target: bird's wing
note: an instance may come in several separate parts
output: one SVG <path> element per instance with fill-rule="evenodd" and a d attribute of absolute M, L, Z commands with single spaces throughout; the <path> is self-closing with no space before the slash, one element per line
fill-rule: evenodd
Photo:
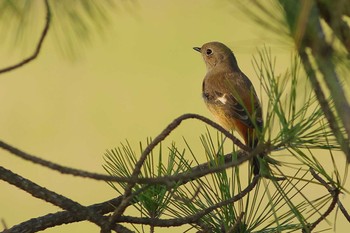
<path fill-rule="evenodd" d="M 240 115 L 244 118 L 243 122 L 245 122 L 248 126 L 262 128 L 263 124 L 262 113 L 260 102 L 255 91 L 254 87 L 248 77 L 242 72 L 233 72 L 229 73 L 226 73 L 224 83 L 227 92 L 231 94 L 232 104 L 235 110 L 238 109 L 237 105 L 239 105 L 241 109 Z M 246 115 L 243 117 L 244 113 Z"/>
<path fill-rule="evenodd" d="M 210 103 L 215 105 L 223 110 L 227 115 L 239 120 L 244 124 L 250 128 L 256 128 L 254 127 L 262 128 L 263 124 L 261 107 L 253 86 L 248 78 L 241 72 L 231 72 L 216 76 L 216 80 L 206 80 L 210 86 L 210 88 L 203 87 L 203 92 L 204 96 Z"/>

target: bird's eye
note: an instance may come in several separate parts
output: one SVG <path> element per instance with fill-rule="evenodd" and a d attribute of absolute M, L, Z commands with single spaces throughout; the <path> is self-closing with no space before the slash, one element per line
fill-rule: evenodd
<path fill-rule="evenodd" d="M 211 49 L 207 49 L 206 52 L 207 55 L 211 55 L 212 54 L 212 50 Z"/>

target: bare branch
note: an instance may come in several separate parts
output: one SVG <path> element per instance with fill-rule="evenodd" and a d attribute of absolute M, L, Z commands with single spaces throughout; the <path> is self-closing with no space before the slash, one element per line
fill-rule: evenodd
<path fill-rule="evenodd" d="M 203 210 L 198 213 L 194 215 L 182 218 L 174 219 L 171 223 L 166 218 L 166 220 L 150 218 L 138 218 L 127 216 L 122 216 L 118 218 L 118 222 L 124 222 L 150 225 L 163 227 L 174 226 L 182 225 L 188 223 L 196 223 L 200 222 L 200 218 L 208 214 L 212 211 L 223 206 L 237 201 L 241 199 L 256 186 L 259 176 L 255 176 L 250 184 L 241 192 L 235 196 L 227 200 L 220 202 L 215 205 Z M 9 232 L 14 233 L 23 233 L 23 228 L 29 233 L 35 232 L 46 229 L 50 227 L 86 220 L 86 215 L 81 212 L 75 212 L 63 211 L 32 219 L 28 221 L 24 222 L 9 229 Z M 86 207 L 89 211 L 103 215 L 113 211 L 116 206 L 120 205 L 122 198 L 121 196 L 119 197 L 102 203 L 96 204 Z M 119 232 L 130 232 L 129 230 L 125 229 L 122 231 L 119 229 L 124 227 L 118 224 L 117 225 Z M 143 191 L 143 189 L 133 194 L 136 195 Z M 112 228 L 116 230 L 116 227 Z"/>
<path fill-rule="evenodd" d="M 38 185 L 25 178 L 18 175 L 0 166 L 0 179 L 1 179 L 29 193 L 33 196 L 40 199 L 44 200 L 63 209 L 70 211 L 74 214 L 79 213 L 85 215 L 85 219 L 86 219 L 98 225 L 98 226 L 102 226 L 106 224 L 107 220 L 106 218 L 90 210 L 85 207 L 74 201 Z"/>
<path fill-rule="evenodd" d="M 232 161 L 232 154 L 228 154 L 224 156 L 225 164 L 226 165 L 215 167 L 207 163 L 204 163 L 192 168 L 191 171 L 193 172 L 186 174 L 180 174 L 172 176 L 166 176 L 154 179 L 142 179 L 140 180 L 146 182 L 162 183 L 167 184 L 169 189 L 175 186 L 175 185 L 184 184 L 190 181 L 201 177 L 205 175 L 225 169 L 233 166 L 237 166 L 251 158 L 252 157 L 245 152 L 239 151 L 237 155 L 238 160 Z M 11 228 L 10 227 L 11 232 L 22 232 L 21 229 L 33 229 L 32 233 L 33 232 L 45 229 L 50 227 L 57 226 L 62 224 L 66 224 L 79 221 L 87 220 L 87 215 L 79 212 L 57 212 L 59 213 L 51 214 L 45 216 L 29 220 Z M 104 214 L 114 211 L 115 207 L 119 206 L 122 199 L 122 197 L 120 197 L 103 203 L 90 206 L 85 208 L 91 209 L 94 212 Z M 132 194 L 132 198 L 145 190 L 149 186 L 145 186 L 145 187 Z M 175 182 L 170 183 L 167 179 L 173 180 Z M 17 187 L 26 186 L 26 184 L 21 184 Z M 141 181 L 136 179 L 136 182 Z M 128 203 L 129 206 L 133 203 Z M 4 179 L 1 177 L 0 175 L 0 179 Z"/>
<path fill-rule="evenodd" d="M 303 233 L 310 232 L 322 221 L 332 212 L 336 205 L 339 199 L 339 194 L 340 192 L 338 188 L 329 186 L 326 181 L 319 176 L 311 167 L 310 169 L 309 169 L 313 177 L 317 180 L 328 190 L 332 197 L 332 201 L 328 208 L 327 209 L 315 222 L 310 225 L 309 225 L 307 230 L 305 229 L 302 230 Z"/>
<path fill-rule="evenodd" d="M 346 209 L 344 207 L 340 200 L 339 199 L 337 203 L 341 211 L 345 217 L 348 221 L 349 223 L 350 221 L 350 216 Z"/>
<path fill-rule="evenodd" d="M 232 154 L 227 154 L 224 158 L 226 162 L 222 165 L 214 167 L 207 163 L 204 163 L 192 168 L 190 173 L 183 174 L 183 173 L 168 176 L 164 176 L 155 178 L 138 178 L 134 179 L 127 177 L 120 177 L 94 173 L 77 169 L 67 167 L 42 159 L 15 148 L 8 144 L 0 140 L 0 148 L 2 148 L 24 159 L 49 168 L 53 170 L 58 171 L 64 174 L 68 174 L 80 177 L 90 178 L 96 180 L 101 181 L 122 182 L 126 183 L 135 182 L 141 184 L 164 184 L 170 186 L 172 182 L 187 182 L 194 179 L 219 171 L 232 167 L 237 166 L 247 161 L 253 157 L 256 153 L 249 153 L 242 151 L 237 151 L 237 160 L 232 161 Z"/>
<path fill-rule="evenodd" d="M 45 5 L 46 9 L 46 22 L 44 28 L 42 32 L 35 50 L 33 54 L 27 58 L 16 64 L 2 69 L 0 69 L 0 74 L 8 72 L 18 68 L 36 59 L 40 52 L 45 38 L 46 38 L 49 28 L 51 20 L 51 14 L 50 7 L 48 1 L 49 0 L 44 0 Z"/>
<path fill-rule="evenodd" d="M 129 216 L 120 216 L 115 220 L 118 222 L 124 222 L 138 224 L 144 224 L 161 227 L 165 227 L 178 226 L 186 224 L 190 224 L 198 222 L 201 218 L 215 210 L 223 206 L 231 204 L 240 200 L 247 194 L 256 186 L 258 182 L 261 177 L 258 175 L 253 178 L 251 183 L 244 189 L 236 195 L 226 200 L 217 203 L 193 215 L 188 216 L 179 218 L 169 219 L 163 219 L 145 218 L 141 218 Z"/>
<path fill-rule="evenodd" d="M 245 158 L 243 156 L 236 161 L 234 161 L 230 164 L 226 164 L 221 167 L 215 167 L 210 170 L 202 171 L 195 175 L 183 176 L 178 178 L 169 176 L 160 177 L 155 179 L 151 178 L 125 177 L 118 177 L 95 173 L 89 172 L 60 165 L 47 160 L 42 159 L 36 156 L 29 154 L 6 143 L 0 140 L 0 147 L 21 158 L 43 166 L 59 172 L 65 174 L 89 178 L 97 180 L 110 181 L 116 182 L 139 183 L 169 183 L 169 181 L 178 181 L 182 179 L 187 178 L 191 179 L 198 175 L 203 175 L 207 174 L 230 167 L 238 165 L 248 160 L 258 153 L 254 151 L 253 153 Z M 167 136 L 176 128 L 180 125 L 182 121 L 193 118 L 200 120 L 208 124 L 222 132 L 226 136 L 233 141 L 233 143 L 240 147 L 245 151 L 250 151 L 250 149 L 243 144 L 235 137 L 230 133 L 216 123 L 205 117 L 195 114 L 185 114 L 175 119 L 166 129 L 161 132 L 144 151 L 141 156 L 140 161 L 143 157 L 143 161 L 148 154 Z"/>
<path fill-rule="evenodd" d="M 23 222 L 8 229 L 8 232 L 3 232 L 1 233 L 7 233 L 9 232 L 14 233 L 33 233 L 39 231 L 44 230 L 48 228 L 70 223 L 83 221 L 86 220 L 86 216 L 84 213 L 80 212 L 61 211 L 54 213 L 49 214 L 39 217 L 30 219 L 30 220 Z M 122 198 L 121 196 L 101 203 L 91 205 L 86 207 L 89 211 L 97 213 L 103 215 L 111 212 L 121 203 Z M 141 189 L 135 194 L 138 194 L 145 189 Z M 126 230 L 121 232 L 130 233 Z"/>

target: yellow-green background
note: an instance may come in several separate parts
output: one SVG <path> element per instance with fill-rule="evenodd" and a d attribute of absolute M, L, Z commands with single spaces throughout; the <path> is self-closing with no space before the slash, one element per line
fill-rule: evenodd
<path fill-rule="evenodd" d="M 199 46 L 208 41 L 221 41 L 228 45 L 235 53 L 241 68 L 251 79 L 257 88 L 259 83 L 252 67 L 251 61 L 257 50 L 265 45 L 271 46 L 273 55 L 277 57 L 277 72 L 283 71 L 289 64 L 291 47 L 276 38 L 281 38 L 267 29 L 253 23 L 242 11 L 229 1 L 193 0 L 162 1 L 158 0 L 140 0 L 118 4 L 118 8 L 113 8 L 108 11 L 110 21 L 102 32 L 96 31 L 93 41 L 83 46 L 78 43 L 74 44 L 79 52 L 76 59 L 62 55 L 57 48 L 57 39 L 51 29 L 39 56 L 35 61 L 22 68 L 0 76 L 0 139 L 42 158 L 68 166 L 96 172 L 105 172 L 102 168 L 104 150 L 117 146 L 127 138 L 138 152 L 138 141 L 145 141 L 147 136 L 155 137 L 172 119 L 184 113 L 196 113 L 211 117 L 201 100 L 201 82 L 205 72 L 205 66 L 199 54 L 191 49 L 195 46 Z M 64 175 L 19 159 L 1 150 L 1 165 L 41 185 L 87 205 L 112 198 L 117 194 L 105 183 Z M 58 211 L 59 209 L 33 197 L 15 187 L 0 180 L 0 216 L 9 227 L 30 218 Z M 192 120 L 184 123 L 168 140 L 181 141 L 181 136 L 185 136 L 194 146 L 200 145 L 199 136 L 206 131 L 204 124 Z M 34 41 L 25 48 L 5 42 L 0 48 L 0 66 L 4 67 L 21 59 L 32 51 Z M 98 232 L 97 227 L 90 223 L 84 222 L 49 229 L 44 232 Z M 37 3 L 36 23 L 32 33 L 39 33 L 44 23 L 44 9 L 41 3 Z M 344 232 L 348 225 L 340 213 L 337 228 L 338 232 Z M 346 207 L 350 207 L 348 198 L 343 200 Z M 338 155 L 339 160 L 343 160 L 344 156 Z M 195 147 L 198 152 L 202 151 L 200 147 Z"/>

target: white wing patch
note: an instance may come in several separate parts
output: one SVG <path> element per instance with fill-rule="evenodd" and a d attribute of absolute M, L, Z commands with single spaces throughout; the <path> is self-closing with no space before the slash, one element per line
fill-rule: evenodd
<path fill-rule="evenodd" d="M 222 104 L 226 104 L 227 101 L 226 94 L 221 95 L 223 96 L 217 98 L 216 101 L 218 101 L 222 103 Z"/>

